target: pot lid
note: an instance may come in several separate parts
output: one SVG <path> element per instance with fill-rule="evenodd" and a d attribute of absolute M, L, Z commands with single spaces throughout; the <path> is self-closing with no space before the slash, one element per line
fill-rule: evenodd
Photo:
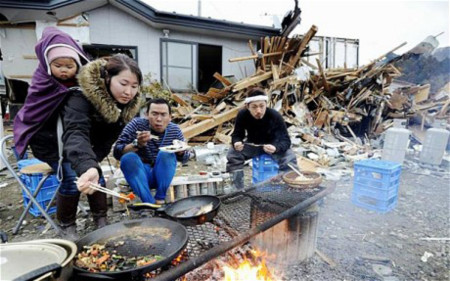
<path fill-rule="evenodd" d="M 67 256 L 63 262 L 61 264 L 62 267 L 66 266 L 75 256 L 78 251 L 77 247 L 75 243 L 71 241 L 62 239 L 40 239 L 36 240 L 32 240 L 24 242 L 25 243 L 43 243 L 52 244 L 63 247 L 66 251 L 67 252 Z"/>
<path fill-rule="evenodd" d="M 67 258 L 67 251 L 62 247 L 57 245 L 45 243 L 11 243 L 0 245 L 0 262 L 1 280 L 9 280 L 14 279 L 40 268 L 55 263 L 60 264 Z"/>

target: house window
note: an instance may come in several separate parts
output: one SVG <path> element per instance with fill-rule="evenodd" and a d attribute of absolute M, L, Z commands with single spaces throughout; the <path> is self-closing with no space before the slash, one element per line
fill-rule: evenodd
<path fill-rule="evenodd" d="M 167 84 L 173 91 L 182 91 L 189 90 L 193 88 L 197 89 L 197 49 L 198 47 L 196 43 L 177 41 L 161 40 L 161 69 L 163 84 Z"/>
<path fill-rule="evenodd" d="M 83 45 L 83 49 L 86 53 L 87 54 L 89 59 L 94 60 L 98 58 L 104 57 L 111 56 L 115 54 L 120 53 L 124 54 L 137 61 L 138 61 L 138 56 L 137 47 L 135 46 L 121 46 L 109 45 L 97 44 L 93 44 L 91 45 Z"/>

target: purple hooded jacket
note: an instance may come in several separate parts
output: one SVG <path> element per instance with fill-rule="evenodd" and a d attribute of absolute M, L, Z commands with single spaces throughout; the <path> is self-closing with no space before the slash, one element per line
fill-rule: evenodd
<path fill-rule="evenodd" d="M 82 65 L 89 61 L 84 52 L 74 39 L 69 35 L 54 27 L 47 27 L 44 30 L 41 38 L 35 47 L 35 51 L 39 62 L 38 68 L 34 72 L 25 103 L 15 117 L 13 129 L 15 147 L 18 153 L 22 156 L 31 138 L 41 127 L 63 100 L 68 89 L 51 76 L 49 66 L 47 59 L 47 52 L 56 45 L 71 48 L 79 54 Z"/>

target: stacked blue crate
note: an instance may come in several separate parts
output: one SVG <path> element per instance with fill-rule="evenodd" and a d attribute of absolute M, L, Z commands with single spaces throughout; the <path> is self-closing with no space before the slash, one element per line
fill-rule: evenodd
<path fill-rule="evenodd" d="M 354 163 L 354 186 L 352 194 L 352 203 L 361 207 L 383 213 L 390 211 L 397 205 L 398 197 L 398 191 L 400 180 L 401 168 L 401 164 L 389 161 L 368 159 Z"/>
<path fill-rule="evenodd" d="M 45 209 L 48 204 L 56 191 L 58 187 L 59 183 L 56 176 L 52 175 L 47 178 L 39 192 L 36 197 L 37 202 Z M 20 178 L 32 195 L 35 191 L 39 183 L 43 176 L 42 174 L 37 174 L 29 175 L 21 174 Z M 24 167 L 31 165 L 43 163 L 37 159 L 27 159 L 18 161 L 18 167 L 19 171 Z M 37 207 L 33 204 L 29 210 L 29 211 L 33 216 L 37 217 L 41 215 L 41 213 Z M 22 190 L 23 199 L 24 207 L 26 207 L 30 201 L 29 196 Z M 48 211 L 48 215 L 56 212 L 56 206 L 51 206 Z"/>
<path fill-rule="evenodd" d="M 271 156 L 267 154 L 263 154 L 258 156 L 257 156 L 252 159 L 252 182 L 253 184 L 264 181 L 265 180 L 275 176 L 278 174 L 278 170 L 279 168 L 277 162 L 273 160 Z"/>

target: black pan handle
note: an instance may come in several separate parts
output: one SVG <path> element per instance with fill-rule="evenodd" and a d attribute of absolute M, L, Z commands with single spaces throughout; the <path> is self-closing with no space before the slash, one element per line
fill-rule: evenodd
<path fill-rule="evenodd" d="M 166 208 L 167 210 L 168 205 L 164 205 L 166 206 L 163 206 L 159 208 L 158 208 L 154 211 L 158 214 L 165 214 Z"/>
<path fill-rule="evenodd" d="M 52 275 L 56 278 L 57 278 L 59 277 L 62 269 L 61 265 L 56 263 L 52 263 L 54 264 L 47 265 L 40 268 L 36 269 L 13 280 L 14 281 L 29 281 L 34 280 L 39 277 L 50 272 L 56 272 Z"/>
<path fill-rule="evenodd" d="M 90 273 L 89 273 L 80 272 L 76 273 L 76 280 L 91 280 L 95 279 L 108 280 L 115 280 L 116 278 L 100 274 Z M 85 278 L 80 278 L 80 277 L 84 277 Z"/>

